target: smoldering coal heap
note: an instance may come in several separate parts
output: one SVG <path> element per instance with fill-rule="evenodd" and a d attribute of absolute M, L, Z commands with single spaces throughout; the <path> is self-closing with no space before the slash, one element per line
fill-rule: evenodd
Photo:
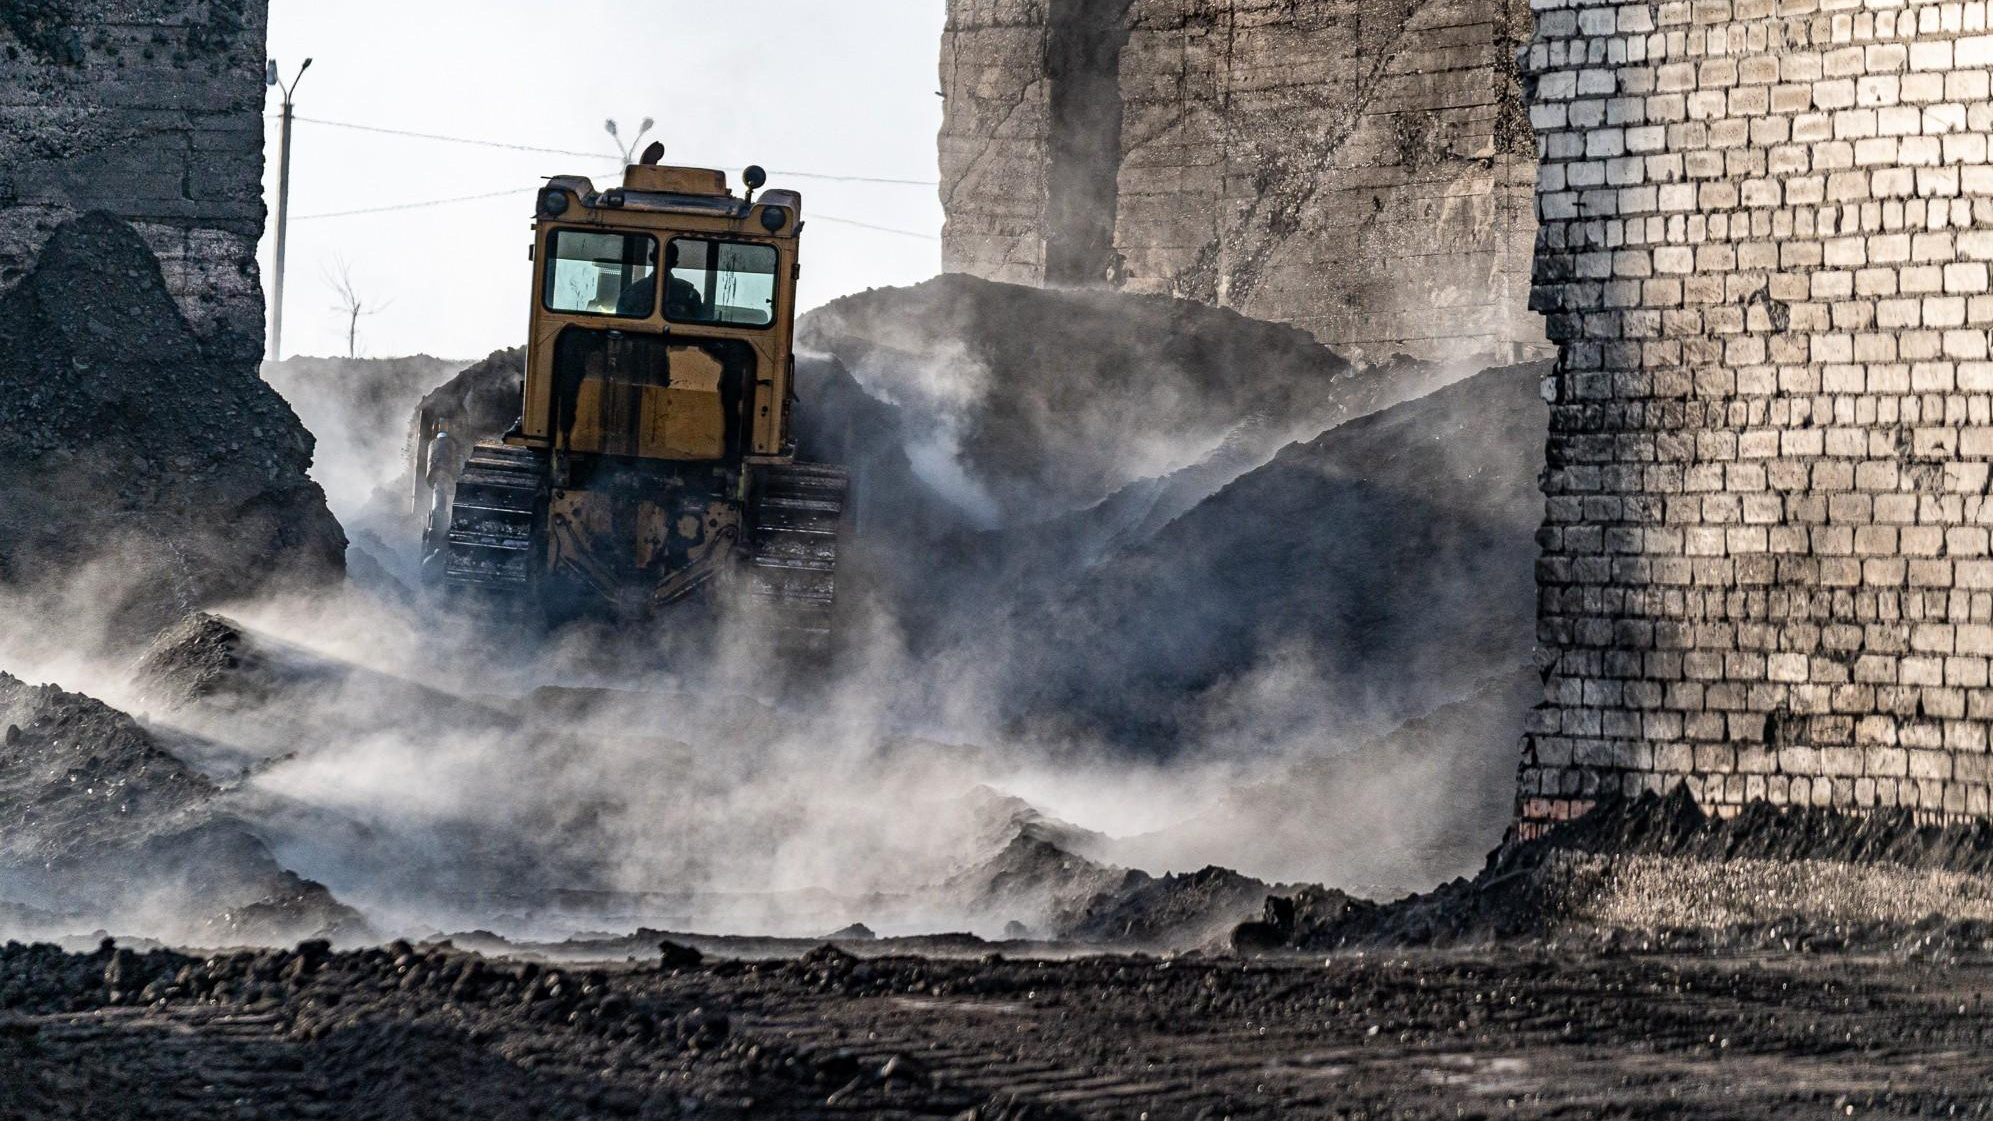
<path fill-rule="evenodd" d="M 37 268 L 11 293 L 6 370 L 40 419 L 12 473 L 9 608 L 28 621 L 5 644 L 11 664 L 89 684 L 104 700 L 6 681 L 8 804 L 17 815 L 2 895 L 36 934 L 109 930 L 195 944 L 483 931 L 534 941 L 636 927 L 801 938 L 861 924 L 892 937 L 943 934 L 1175 950 L 1222 944 L 1286 881 L 1398 894 L 1473 871 L 1507 824 L 1504 786 L 1528 647 L 1534 467 L 1545 424 L 1534 367 L 1352 366 L 1298 331 L 1167 298 L 1047 292 L 958 277 L 841 300 L 805 320 L 798 433 L 804 456 L 848 464 L 858 479 L 855 597 L 864 632 L 827 676 L 769 687 L 754 652 L 694 664 L 652 644 L 587 628 L 537 634 L 424 594 L 405 435 L 440 416 L 462 445 L 502 432 L 516 409 L 516 355 L 459 369 L 432 361 L 277 364 L 267 377 L 295 395 L 317 438 L 250 373 L 208 356 L 165 295 L 146 247 L 116 220 L 92 214 L 58 231 Z M 55 299 L 80 270 L 130 276 L 143 301 Z M 348 526 L 347 576 L 322 542 L 339 540 L 333 510 Z M 143 468 L 199 448 L 215 467 Z M 199 379 L 204 408 L 173 398 L 174 379 Z M 130 338 L 144 319 L 138 358 L 103 341 Z M 316 483 L 298 469 L 316 443 Z M 1387 828 L 1363 807 L 1394 805 Z"/>
<path fill-rule="evenodd" d="M 472 447 L 519 421 L 526 354 L 256 362 L 260 0 L 125 4 L 87 30 L 65 4 L 0 2 L 0 509 L 0 1117 L 1267 1118 L 1984 1116 L 1992 1112 L 1993 871 L 1984 498 L 1986 274 L 1980 180 L 1985 41 L 1972 7 L 1823 15 L 1719 6 L 1609 13 L 1426 4 L 948 4 L 941 169 L 950 274 L 837 299 L 799 321 L 793 434 L 820 482 L 848 472 L 834 649 L 799 663 L 732 625 L 724 586 L 645 627 L 521 618 L 438 586 L 429 498 L 474 484 Z"/>
<path fill-rule="evenodd" d="M 115 218 L 91 214 L 56 230 L 37 266 L 0 300 L 0 374 L 19 408 L 0 448 L 6 629 L 0 638 L 0 924 L 16 940 L 0 950 L 0 1031 L 28 1031 L 36 1052 L 0 1051 L 9 1104 L 46 1114 L 91 1110 L 149 1084 L 171 1088 L 164 1116 L 199 1116 L 213 1080 L 334 1100 L 352 1116 L 391 1116 L 414 1095 L 489 1116 L 636 1115 L 1118 1116 L 1114 1103 L 1147 1102 L 1165 1115 L 1278 1115 L 1331 1101 L 1417 1111 L 1452 1099 L 1416 1076 L 1456 1034 L 1501 1032 L 1511 1061 L 1572 1073 L 1571 1031 L 1599 1044 L 1717 1034 L 1740 1000 L 1772 1009 L 1767 1054 L 1854 1028 L 1836 998 L 1846 950 L 1952 962 L 1944 986 L 1975 985 L 1992 911 L 1986 828 L 1769 810 L 1711 820 L 1683 792 L 1604 806 L 1573 827 L 1522 843 L 1514 836 L 1516 746 L 1543 680 L 1531 662 L 1545 366 L 1344 361 L 1302 332 L 1163 297 L 1042 291 L 958 276 L 841 299 L 803 321 L 801 453 L 853 471 L 857 637 L 829 669 L 797 677 L 749 651 L 577 625 L 549 631 L 461 609 L 425 586 L 411 444 L 441 424 L 467 445 L 512 423 L 522 357 L 504 350 L 480 362 L 294 360 L 256 373 L 200 339 L 166 295 L 149 249 Z M 1232 1056 L 1195 1080 L 1157 1075 L 1141 1054 L 1176 1049 L 1170 1021 L 1290 1050 L 1361 1046 L 1365 1066 L 1331 1095 Z M 1981 1037 L 1910 998 L 1936 965 L 1906 964 L 1869 1001 L 1904 1032 L 1972 1044 Z M 1702 1077 L 1692 1056 L 1650 1072 L 1673 1101 L 1736 1102 L 1737 1084 Z M 1633 992 L 1660 982 L 1627 955 L 1663 954 L 1670 984 L 1700 995 L 1665 1025 Z M 1769 1076 L 1744 1083 L 1759 1112 L 1818 1104 Z M 67 299 L 79 271 L 126 278 L 129 296 Z M 1796 954 L 1752 972 L 1694 963 L 1699 955 Z M 1852 1079 L 1867 1052 L 1843 1051 L 1819 1077 Z M 98 1073 L 81 1091 L 54 1073 L 76 1062 Z M 1343 954 L 1396 954 L 1404 977 Z M 1533 1082 L 1545 1108 L 1578 1101 Z"/>
<path fill-rule="evenodd" d="M 1113 1020 L 1195 1015 L 1212 1032 L 1286 1019 L 1284 1043 L 1318 1047 L 1353 1027 L 1315 1006 L 1374 974 L 1285 976 L 1284 954 L 1505 946 L 1500 963 L 1435 957 L 1418 992 L 1466 1010 L 1575 954 L 1866 951 L 1965 954 L 1992 920 L 1983 831 L 1779 814 L 1712 822 L 1681 793 L 1598 810 L 1578 828 L 1515 844 L 1515 747 L 1542 683 L 1531 662 L 1544 366 L 1344 361 L 1299 331 L 1168 298 L 1028 289 L 958 276 L 846 298 L 803 321 L 798 434 L 804 455 L 849 466 L 856 480 L 855 641 L 826 673 L 783 677 L 752 651 L 685 647 L 580 624 L 551 633 L 464 611 L 425 590 L 409 443 L 441 423 L 468 444 L 511 423 L 521 356 L 503 351 L 479 363 L 295 361 L 255 372 L 206 348 L 164 293 L 151 252 L 116 219 L 91 214 L 55 232 L 38 266 L 0 300 L 0 374 L 21 406 L 4 444 L 6 630 L 0 650 L 0 923 L 18 942 L 1 951 L 0 1008 L 36 1027 L 43 1055 L 113 1054 L 85 1104 L 229 1055 L 244 1085 L 303 1086 L 373 1117 L 397 1108 L 373 1083 L 421 1054 L 431 1092 L 490 1115 L 656 1113 L 659 1078 L 687 1087 L 670 1100 L 797 1116 L 812 1108 L 1051 1118 L 1125 1099 L 1243 1109 L 1229 1074 L 1178 1084 L 1119 1066 L 1151 1029 L 1122 1028 L 1111 1054 L 1047 1065 L 1077 1004 Z M 1596 1039 L 1649 1031 L 1614 964 L 1563 975 Z M 1824 1031 L 1833 969 L 1802 963 L 1775 977 L 1797 1032 Z M 1408 1028 L 1346 1092 L 1407 1105 L 1401 1070 L 1438 1042 Z M 43 1061 L 0 1057 L 19 1100 L 45 1112 L 69 1108 Z M 1046 1050 L 986 1062 L 992 1010 L 1040 1024 Z M 104 1017 L 139 1007 L 195 1042 L 165 1053 Z M 130 296 L 65 300 L 79 271 L 127 278 Z M 1517 1023 L 1513 1046 L 1553 1064 L 1567 1061 Z M 1385 986 L 1354 1007 L 1381 1016 L 1406 995 Z"/>

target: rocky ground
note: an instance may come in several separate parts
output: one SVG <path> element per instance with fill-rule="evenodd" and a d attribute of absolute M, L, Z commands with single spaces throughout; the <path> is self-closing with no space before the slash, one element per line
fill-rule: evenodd
<path fill-rule="evenodd" d="M 1058 961 L 854 956 L 830 947 L 778 961 L 698 960 L 688 951 L 593 966 L 493 960 L 445 947 L 404 945 L 336 955 L 321 946 L 210 957 L 11 945 L 0 957 L 0 1109 L 14 1116 L 192 1118 L 798 1118 L 1109 1119 L 1329 1118 L 1982 1116 L 1993 1110 L 1993 1056 L 1985 1001 L 1993 994 L 1993 957 L 1983 954 L 1693 956 L 1574 948 L 1233 959 L 1112 957 Z"/>

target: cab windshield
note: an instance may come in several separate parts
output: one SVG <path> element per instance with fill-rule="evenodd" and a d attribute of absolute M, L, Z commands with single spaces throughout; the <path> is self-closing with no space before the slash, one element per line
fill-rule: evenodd
<path fill-rule="evenodd" d="M 655 313 L 655 291 L 658 251 L 656 238 L 641 234 L 605 233 L 565 229 L 553 232 L 549 239 L 543 298 L 546 307 L 551 311 L 645 319 Z"/>
<path fill-rule="evenodd" d="M 746 327 L 764 327 L 774 322 L 778 264 L 778 253 L 772 246 L 735 242 L 681 237 L 672 239 L 666 250 L 667 288 L 664 301 L 664 315 L 672 321 Z"/>

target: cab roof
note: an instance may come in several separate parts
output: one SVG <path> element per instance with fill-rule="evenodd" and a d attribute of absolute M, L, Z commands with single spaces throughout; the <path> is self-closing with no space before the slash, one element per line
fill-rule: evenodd
<path fill-rule="evenodd" d="M 789 209 L 797 220 L 801 217 L 801 195 L 795 191 L 767 189 L 752 203 L 731 193 L 725 172 L 711 169 L 635 164 L 626 167 L 623 186 L 598 190 L 589 178 L 580 176 L 554 176 L 547 181 L 547 190 L 559 190 L 573 194 L 582 206 L 592 209 L 610 209 L 710 215 L 740 220 L 748 218 L 757 206 L 779 206 Z"/>

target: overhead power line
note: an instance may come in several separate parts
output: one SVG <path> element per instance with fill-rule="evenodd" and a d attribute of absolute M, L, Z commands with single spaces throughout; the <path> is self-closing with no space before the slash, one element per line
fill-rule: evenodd
<path fill-rule="evenodd" d="M 330 127 L 439 142 L 531 153 L 601 160 L 603 153 L 549 148 L 505 142 L 451 136 L 387 127 L 296 116 L 295 121 Z M 770 170 L 769 175 L 787 178 L 886 185 L 934 187 L 938 181 L 885 177 L 850 175 L 780 170 Z"/>
<path fill-rule="evenodd" d="M 293 216 L 290 221 L 305 221 L 351 217 L 420 209 L 536 193 L 540 188 L 536 185 L 526 187 L 464 196 L 393 204 L 331 212 Z M 805 221 L 820 221 L 900 236 L 939 242 L 939 237 L 933 234 L 818 213 L 805 213 Z"/>
<path fill-rule="evenodd" d="M 805 221 L 822 221 L 900 236 L 935 242 L 939 242 L 941 238 L 934 234 L 869 223 L 861 221 L 822 214 L 805 214 Z"/>
<path fill-rule="evenodd" d="M 395 128 L 368 125 L 297 116 L 296 121 L 357 131 L 508 150 L 594 159 L 604 158 L 602 152 L 585 152 L 548 148 L 494 141 L 454 137 Z"/>
<path fill-rule="evenodd" d="M 305 221 L 348 217 L 418 209 L 518 195 L 537 191 L 537 187 L 522 188 L 449 198 L 394 204 L 340 211 L 294 216 L 291 221 Z"/>

